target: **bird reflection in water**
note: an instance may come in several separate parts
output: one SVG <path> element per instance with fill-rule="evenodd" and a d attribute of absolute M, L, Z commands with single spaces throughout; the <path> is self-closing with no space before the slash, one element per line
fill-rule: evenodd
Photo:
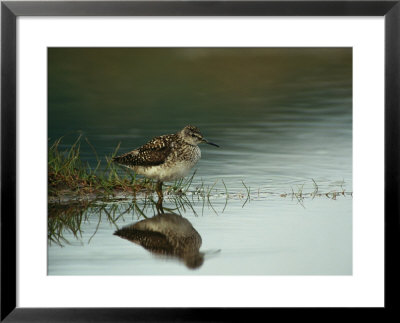
<path fill-rule="evenodd" d="M 193 269 L 199 268 L 204 263 L 204 253 L 199 251 L 202 241 L 201 237 L 188 220 L 179 215 L 171 213 L 157 214 L 151 218 L 145 219 L 136 223 L 117 230 L 114 234 L 120 237 L 140 245 L 152 253 L 158 255 L 163 255 L 173 257 L 183 261 L 188 268 Z"/>

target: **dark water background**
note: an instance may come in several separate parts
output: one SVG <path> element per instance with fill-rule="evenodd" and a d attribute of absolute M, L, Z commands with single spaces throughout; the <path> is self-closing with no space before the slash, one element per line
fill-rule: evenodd
<path fill-rule="evenodd" d="M 69 242 L 62 247 L 49 243 L 49 274 L 290 274 L 352 274 L 352 196 L 345 194 L 333 199 L 323 195 L 330 192 L 352 192 L 352 52 L 350 48 L 97 48 L 50 48 L 48 54 L 49 70 L 48 97 L 48 135 L 50 142 L 64 135 L 63 146 L 71 144 L 81 132 L 88 137 L 100 157 L 111 154 L 120 141 L 120 152 L 126 152 L 161 134 L 174 133 L 189 123 L 198 126 L 209 140 L 219 144 L 221 148 L 201 146 L 202 154 L 189 194 L 201 185 L 215 186 L 210 198 L 212 206 L 192 198 L 193 209 L 182 212 L 203 238 L 202 249 L 211 254 L 198 270 L 190 270 L 177 261 L 159 259 L 140 247 L 113 235 L 116 226 L 100 218 L 95 210 L 89 211 L 88 220 L 82 223 L 82 236 L 77 239 L 67 230 L 65 236 Z M 301 200 L 288 196 L 295 191 L 314 192 L 315 182 L 323 196 Z M 119 227 L 141 220 L 136 213 L 129 212 L 115 224 Z M 82 157 L 94 165 L 96 161 L 90 146 L 82 145 Z M 222 179 L 229 193 L 227 199 Z M 250 200 L 245 200 L 250 189 Z"/>

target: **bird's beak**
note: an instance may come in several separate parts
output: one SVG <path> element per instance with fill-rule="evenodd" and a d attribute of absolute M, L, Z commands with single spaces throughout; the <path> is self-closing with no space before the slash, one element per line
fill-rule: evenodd
<path fill-rule="evenodd" d="M 210 142 L 203 138 L 202 141 L 202 142 L 206 143 L 210 145 L 212 145 L 216 147 L 220 147 L 220 146 L 214 143 Z"/>

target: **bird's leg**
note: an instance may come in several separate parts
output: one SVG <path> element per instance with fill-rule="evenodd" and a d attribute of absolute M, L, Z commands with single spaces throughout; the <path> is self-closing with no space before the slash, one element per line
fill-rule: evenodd
<path fill-rule="evenodd" d="M 156 187 L 156 191 L 159 199 L 158 200 L 156 207 L 158 212 L 160 213 L 164 213 L 164 211 L 162 205 L 163 199 L 163 195 L 162 188 L 163 182 L 159 181 L 157 181 Z"/>
<path fill-rule="evenodd" d="M 156 207 L 158 214 L 164 214 L 163 206 L 162 205 L 163 199 L 159 199 L 157 202 Z"/>
<path fill-rule="evenodd" d="M 162 190 L 163 182 L 159 181 L 157 181 L 156 187 L 156 191 L 159 198 L 159 199 L 163 199 L 163 194 Z"/>

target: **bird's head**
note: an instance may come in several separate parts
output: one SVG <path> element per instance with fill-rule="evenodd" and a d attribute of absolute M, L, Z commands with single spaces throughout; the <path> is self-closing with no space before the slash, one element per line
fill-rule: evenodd
<path fill-rule="evenodd" d="M 197 145 L 201 143 L 205 143 L 218 147 L 220 146 L 206 140 L 203 136 L 199 129 L 197 127 L 190 125 L 188 125 L 181 130 L 180 133 L 184 141 L 192 145 Z"/>

